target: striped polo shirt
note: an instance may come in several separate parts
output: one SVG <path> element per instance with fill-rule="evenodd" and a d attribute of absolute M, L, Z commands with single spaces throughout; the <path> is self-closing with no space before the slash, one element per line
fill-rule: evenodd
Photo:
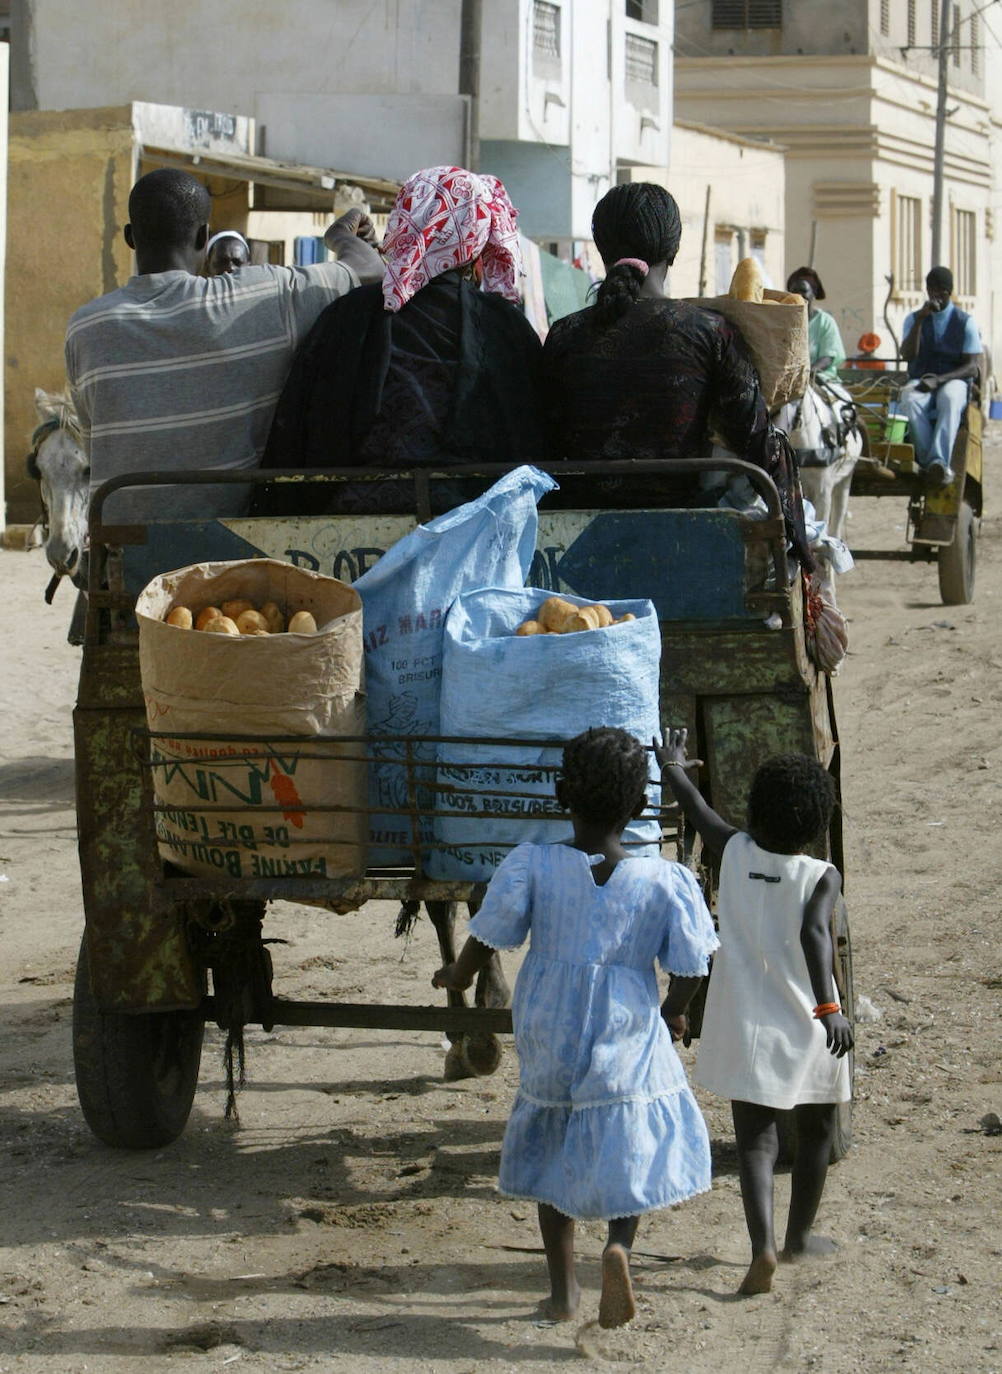
<path fill-rule="evenodd" d="M 69 322 L 65 348 L 67 373 L 91 467 L 91 489 L 122 473 L 155 470 L 249 469 L 259 465 L 275 407 L 297 346 L 325 307 L 358 283 L 353 271 L 337 261 L 304 268 L 256 266 L 208 279 L 179 270 L 134 276 L 125 285 L 81 307 Z M 105 502 L 103 518 L 110 523 L 241 515 L 247 508 L 251 488 L 202 486 L 123 489 Z"/>

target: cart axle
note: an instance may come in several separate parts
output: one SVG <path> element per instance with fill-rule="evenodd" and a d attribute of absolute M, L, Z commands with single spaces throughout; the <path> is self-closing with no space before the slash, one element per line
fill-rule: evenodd
<path fill-rule="evenodd" d="M 429 1006 L 421 1007 L 400 1007 L 378 1004 L 334 1003 L 273 999 L 269 1005 L 265 1025 L 315 1026 L 397 1030 L 435 1030 L 459 1033 L 512 1033 L 511 1011 L 507 1008 Z M 215 997 L 208 996 L 203 999 L 201 1009 L 207 1021 L 215 1021 Z"/>

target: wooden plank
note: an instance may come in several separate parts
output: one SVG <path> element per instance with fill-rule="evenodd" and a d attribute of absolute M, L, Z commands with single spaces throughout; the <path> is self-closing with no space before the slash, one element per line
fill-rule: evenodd
<path fill-rule="evenodd" d="M 511 1009 L 505 1008 L 462 1007 L 437 1006 L 407 1007 L 392 1005 L 295 1001 L 275 998 L 270 1005 L 267 1024 L 295 1026 L 318 1026 L 373 1029 L 445 1031 L 455 1033 L 512 1033 Z M 207 1020 L 215 1020 L 215 999 L 210 996 L 202 1000 Z"/>

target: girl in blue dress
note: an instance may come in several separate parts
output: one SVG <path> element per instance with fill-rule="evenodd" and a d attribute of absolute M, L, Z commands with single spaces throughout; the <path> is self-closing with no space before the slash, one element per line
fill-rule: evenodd
<path fill-rule="evenodd" d="M 643 811 L 648 777 L 648 753 L 636 739 L 621 729 L 595 728 L 566 745 L 555 794 L 573 820 L 574 838 L 570 845 L 521 844 L 499 865 L 458 960 L 435 973 L 434 985 L 464 991 L 496 950 L 517 948 L 530 936 L 530 947 L 516 982 L 512 1013 L 521 1080 L 502 1146 L 499 1192 L 536 1201 L 552 1291 L 543 1309 L 555 1320 L 571 1320 L 581 1297 L 574 1269 L 575 1218 L 608 1221 L 598 1322 L 608 1328 L 629 1322 L 635 1312 L 628 1260 L 641 1213 L 674 1204 L 711 1187 L 708 1133 L 672 1042 L 687 1031 L 685 1011 L 719 942 L 696 880 L 685 867 L 656 858 L 631 857 L 620 841 L 625 824 Z M 669 994 L 661 1005 L 654 963 L 673 976 Z"/>

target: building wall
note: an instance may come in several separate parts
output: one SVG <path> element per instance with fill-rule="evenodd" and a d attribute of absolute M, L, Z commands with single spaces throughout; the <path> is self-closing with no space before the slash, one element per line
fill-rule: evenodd
<path fill-rule="evenodd" d="M 669 275 L 668 286 L 672 296 L 696 297 L 699 293 L 705 222 L 706 231 L 705 294 L 714 295 L 727 289 L 733 269 L 741 257 L 753 255 L 761 261 L 768 284 L 780 285 L 784 272 L 784 157 L 782 148 L 735 138 L 707 128 L 677 122 L 673 134 L 672 165 L 668 174 L 656 167 L 632 169 L 631 179 L 653 181 L 668 188 L 679 205 L 682 223 L 681 248 Z M 710 193 L 707 219 L 707 188 Z"/>
<path fill-rule="evenodd" d="M 134 142 L 129 107 L 69 113 L 24 113 L 11 115 L 9 136 L 7 265 L 5 289 L 5 451 L 7 519 L 14 522 L 35 520 L 38 490 L 23 472 L 28 439 L 37 422 L 34 407 L 35 387 L 59 393 L 65 386 L 63 343 L 67 318 L 80 304 L 117 286 L 130 275 L 132 256 L 122 236 L 134 167 Z"/>
<path fill-rule="evenodd" d="M 368 174 L 402 181 L 424 166 L 464 164 L 469 160 L 469 98 L 455 94 L 422 94 L 264 93 L 256 98 L 255 111 L 267 155 L 361 175 Z"/>
<path fill-rule="evenodd" d="M 291 0 L 265 4 L 249 0 L 117 0 L 113 5 L 80 4 L 78 0 L 20 0 L 21 13 L 13 29 L 15 52 L 22 69 L 22 85 L 42 109 L 69 109 L 142 100 L 183 107 L 256 113 L 251 106 L 260 93 L 457 93 L 460 0 Z"/>

